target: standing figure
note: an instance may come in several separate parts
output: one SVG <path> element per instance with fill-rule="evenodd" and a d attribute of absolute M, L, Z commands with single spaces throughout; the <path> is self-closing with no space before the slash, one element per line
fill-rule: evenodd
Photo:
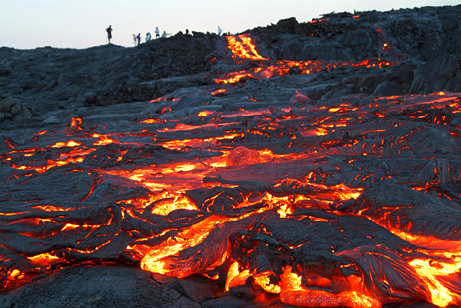
<path fill-rule="evenodd" d="M 156 38 L 159 38 L 160 36 L 160 32 L 158 28 L 157 26 L 155 30 Z"/>
<path fill-rule="evenodd" d="M 136 43 L 137 39 L 135 34 L 131 35 L 133 36 L 133 40 L 134 46 L 138 45 Z"/>
<path fill-rule="evenodd" d="M 137 46 L 139 46 L 141 41 L 141 36 L 139 32 L 137 36 L 136 35 L 137 42 Z"/>
<path fill-rule="evenodd" d="M 108 40 L 109 45 L 111 43 L 112 35 L 112 30 L 113 30 L 110 24 L 108 28 L 106 28 L 106 29 Z"/>
<path fill-rule="evenodd" d="M 167 34 L 165 30 L 162 35 L 162 38 L 167 38 Z"/>
<path fill-rule="evenodd" d="M 151 39 L 151 35 L 149 31 L 146 35 L 146 42 L 149 42 Z"/>
<path fill-rule="evenodd" d="M 222 32 L 222 28 L 221 30 L 220 26 L 218 26 L 218 36 L 221 36 Z"/>

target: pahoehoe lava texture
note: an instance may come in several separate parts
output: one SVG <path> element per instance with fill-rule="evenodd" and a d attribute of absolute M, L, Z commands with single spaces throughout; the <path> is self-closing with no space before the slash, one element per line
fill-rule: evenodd
<path fill-rule="evenodd" d="M 80 50 L 45 47 L 32 50 L 0 49 L 0 255 L 1 307 L 294 307 L 425 307 L 461 305 L 461 252 L 459 248 L 461 215 L 461 74 L 460 5 L 448 7 L 429 7 L 381 12 L 331 13 L 304 24 L 292 18 L 227 37 L 201 33 L 179 34 L 131 48 L 109 45 Z"/>

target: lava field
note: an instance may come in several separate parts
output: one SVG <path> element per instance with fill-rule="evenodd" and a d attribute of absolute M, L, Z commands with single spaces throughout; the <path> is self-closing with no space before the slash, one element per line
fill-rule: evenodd
<path fill-rule="evenodd" d="M 333 13 L 304 24 L 292 19 L 237 35 L 221 37 L 210 34 L 179 35 L 130 48 L 103 46 L 81 51 L 46 49 L 26 51 L 1 49 L 0 81 L 3 88 L 0 133 L 0 279 L 2 283 L 0 303 L 3 307 L 334 307 L 444 307 L 461 305 L 461 122 L 460 25 L 456 18 L 461 6 L 379 12 Z M 91 62 L 105 53 L 120 61 L 136 56 L 143 66 L 110 73 L 79 78 L 96 67 Z M 34 63 L 41 68 L 29 73 L 25 65 L 14 74 L 12 67 L 21 65 L 16 55 L 23 53 L 25 63 Z M 155 68 L 157 58 L 168 57 L 170 70 Z M 69 62 L 80 64 L 67 74 Z M 39 64 L 47 54 L 49 65 Z M 87 66 L 78 58 L 88 56 Z M 436 42 L 430 54 L 426 47 Z"/>

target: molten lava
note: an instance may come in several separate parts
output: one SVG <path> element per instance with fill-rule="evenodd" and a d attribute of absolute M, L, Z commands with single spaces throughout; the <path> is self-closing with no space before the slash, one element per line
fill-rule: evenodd
<path fill-rule="evenodd" d="M 256 50 L 256 46 L 253 43 L 252 39 L 246 34 L 235 36 L 227 36 L 228 44 L 229 48 L 233 52 L 233 57 L 237 57 L 242 58 L 254 60 L 268 60 L 260 55 Z"/>
<path fill-rule="evenodd" d="M 0 256 L 3 290 L 9 290 L 48 271 L 73 264 L 120 260 L 139 262 L 142 269 L 155 273 L 182 278 L 196 274 L 219 278 L 225 291 L 252 285 L 269 293 L 279 294 L 282 303 L 307 307 L 380 307 L 385 304 L 423 300 L 442 307 L 461 304 L 461 235 L 459 231 L 460 179 L 459 148 L 461 135 L 459 119 L 461 93 L 440 93 L 421 96 L 410 95 L 376 98 L 360 96 L 311 103 L 307 95 L 294 91 L 289 108 L 217 109 L 202 109 L 174 118 L 175 107 L 163 106 L 158 118 L 135 119 L 129 125 L 86 125 L 84 119 L 74 117 L 67 127 L 37 132 L 22 144 L 4 139 L 5 150 L 0 159 L 5 167 L 0 224 Z M 396 64 L 377 59 L 358 62 L 272 61 L 260 55 L 249 35 L 226 37 L 234 60 L 256 61 L 258 65 L 249 70 L 228 73 L 215 79 L 217 84 L 206 90 L 209 98 L 225 97 L 233 88 L 215 88 L 245 79 L 266 79 L 289 74 L 294 67 L 306 75 L 338 67 L 382 67 Z M 443 136 L 444 145 L 429 138 L 434 135 Z M 151 103 L 167 102 L 165 96 Z M 383 42 L 383 51 L 393 51 Z M 248 106 L 259 101 L 249 98 Z"/>

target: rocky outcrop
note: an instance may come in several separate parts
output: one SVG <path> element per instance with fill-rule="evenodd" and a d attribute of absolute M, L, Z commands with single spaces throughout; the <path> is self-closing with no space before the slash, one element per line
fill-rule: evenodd
<path fill-rule="evenodd" d="M 398 62 L 398 69 L 390 73 L 382 71 L 360 77 L 359 83 L 351 77 L 345 86 L 344 80 L 334 88 L 342 87 L 340 94 L 364 93 L 378 96 L 383 95 L 397 95 L 405 93 L 422 94 L 441 91 L 458 92 L 461 88 L 461 75 L 459 71 L 459 62 L 461 58 L 461 29 L 458 17 L 461 13 L 461 5 L 453 7 L 430 7 L 396 10 L 382 13 L 377 11 L 349 13 L 325 14 L 321 19 L 306 23 L 299 23 L 293 18 L 286 19 L 266 28 L 257 28 L 249 32 L 259 38 L 259 43 L 265 46 L 265 56 L 277 59 L 301 61 L 316 60 L 327 61 L 340 60 L 361 61 L 372 58 L 378 58 L 392 62 Z M 334 89 L 324 98 L 329 98 L 338 91 Z M 320 99 L 323 95 L 317 95 Z"/>
<path fill-rule="evenodd" d="M 153 87 L 144 87 L 143 82 L 165 78 L 191 75 L 196 73 L 209 71 L 211 67 L 210 61 L 215 50 L 216 36 L 212 35 L 195 36 L 179 34 L 170 38 L 152 41 L 135 48 L 128 48 L 112 45 L 101 46 L 82 50 L 70 49 L 40 48 L 32 50 L 17 50 L 9 48 L 0 48 L 0 84 L 4 93 L 19 98 L 40 113 L 47 112 L 51 110 L 73 108 L 80 106 L 107 105 L 138 101 L 150 100 L 171 92 L 173 88 L 164 84 Z"/>
<path fill-rule="evenodd" d="M 265 45 L 267 54 L 272 58 L 288 60 L 351 60 L 360 61 L 368 58 L 399 59 L 403 61 L 425 62 L 429 60 L 434 53 L 444 52 L 459 57 L 461 51 L 459 15 L 461 11 L 461 5 L 450 7 L 430 7 L 395 10 L 384 12 L 370 11 L 366 12 L 326 14 L 320 19 L 305 23 L 298 23 L 295 18 L 291 18 L 279 21 L 276 25 L 251 30 L 250 33 L 259 37 L 259 41 Z"/>
<path fill-rule="evenodd" d="M 439 91 L 460 92 L 461 90 L 461 72 L 459 69 L 459 63 L 461 57 L 457 57 L 453 54 L 446 53 L 441 55 L 434 55 L 426 62 L 418 66 L 415 72 L 415 77 L 411 86 L 410 91 L 412 93 L 416 93 L 425 94 Z"/>
<path fill-rule="evenodd" d="M 18 100 L 9 96 L 0 95 L 0 122 L 7 121 L 14 121 L 30 119 L 32 115 L 28 108 Z"/>

